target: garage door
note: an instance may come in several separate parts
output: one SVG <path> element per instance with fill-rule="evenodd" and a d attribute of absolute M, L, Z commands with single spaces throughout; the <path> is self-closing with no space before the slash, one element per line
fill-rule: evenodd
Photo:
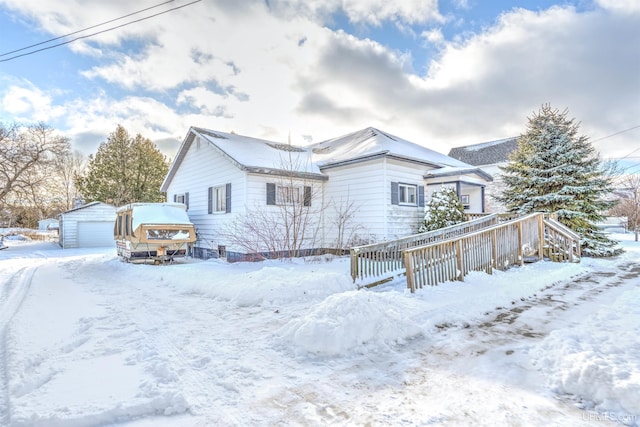
<path fill-rule="evenodd" d="M 115 245 L 113 237 L 113 222 L 95 222 L 83 221 L 78 223 L 78 247 L 98 247 L 111 246 Z"/>

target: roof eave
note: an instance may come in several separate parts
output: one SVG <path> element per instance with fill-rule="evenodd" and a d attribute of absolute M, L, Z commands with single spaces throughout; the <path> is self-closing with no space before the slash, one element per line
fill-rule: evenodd
<path fill-rule="evenodd" d="M 320 170 L 349 165 L 382 158 L 388 158 L 408 162 L 414 163 L 430 167 L 434 167 L 438 168 L 443 166 L 436 163 L 414 158 L 391 153 L 387 151 L 380 152 L 338 161 L 323 164 L 319 164 Z"/>
<path fill-rule="evenodd" d="M 459 175 L 470 174 L 474 174 L 479 176 L 483 178 L 489 182 L 493 182 L 493 177 L 489 174 L 478 168 L 471 169 L 454 170 L 454 171 L 438 173 L 437 170 L 427 172 L 423 177 L 425 179 L 440 177 L 446 177 Z"/>

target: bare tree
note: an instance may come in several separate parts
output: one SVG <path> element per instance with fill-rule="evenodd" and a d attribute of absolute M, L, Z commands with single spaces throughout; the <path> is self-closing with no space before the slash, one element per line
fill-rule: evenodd
<path fill-rule="evenodd" d="M 333 200 L 331 203 L 333 210 L 330 220 L 336 231 L 336 239 L 334 245 L 335 249 L 343 250 L 355 245 L 359 239 L 358 232 L 365 232 L 364 227 L 360 224 L 355 222 L 355 216 L 360 206 L 350 199 L 348 191 L 345 198 L 340 197 L 339 201 Z"/>
<path fill-rule="evenodd" d="M 640 230 L 640 174 L 633 174 L 625 177 L 622 181 L 623 190 L 621 192 L 621 196 L 618 204 L 609 211 L 609 214 L 616 216 L 622 216 L 627 217 L 627 225 L 630 230 L 634 231 L 635 235 L 635 241 L 638 241 Z"/>
<path fill-rule="evenodd" d="M 7 125 L 0 123 L 0 205 L 6 208 L 10 206 L 33 209 L 37 212 L 28 216 L 39 217 L 54 195 L 48 191 L 54 165 L 58 158 L 68 152 L 70 146 L 68 138 L 56 134 L 54 129 L 43 123 L 31 125 L 25 127 L 15 124 Z M 34 219 L 30 218 L 28 222 L 33 223 Z"/>
<path fill-rule="evenodd" d="M 77 150 L 72 152 L 70 151 L 59 157 L 55 163 L 55 171 L 57 178 L 57 193 L 61 199 L 61 203 L 65 211 L 73 207 L 73 201 L 78 194 L 75 185 L 75 181 L 77 177 L 81 176 L 86 166 L 86 158 Z"/>
<path fill-rule="evenodd" d="M 298 257 L 309 253 L 309 249 L 317 248 L 318 237 L 321 227 L 322 212 L 325 208 L 322 198 L 322 189 L 318 184 L 320 176 L 313 173 L 305 150 L 285 144 L 278 144 L 277 148 L 285 153 L 275 168 L 264 172 L 274 178 L 266 183 L 266 205 L 256 204 L 247 208 L 247 212 L 236 217 L 234 221 L 227 225 L 222 234 L 227 242 L 242 249 L 259 260 L 268 257 Z"/>

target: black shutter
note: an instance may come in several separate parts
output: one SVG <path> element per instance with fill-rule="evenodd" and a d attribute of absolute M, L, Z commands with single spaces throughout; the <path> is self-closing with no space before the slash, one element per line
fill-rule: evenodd
<path fill-rule="evenodd" d="M 305 186 L 304 189 L 304 206 L 311 206 L 311 200 L 312 196 L 311 191 L 311 187 L 309 186 Z"/>
<path fill-rule="evenodd" d="M 418 206 L 420 207 L 424 207 L 425 205 L 425 200 L 424 187 L 423 185 L 419 185 L 418 188 Z"/>
<path fill-rule="evenodd" d="M 230 214 L 231 210 L 231 183 L 226 183 L 225 194 L 226 198 L 225 203 L 226 208 L 225 212 Z"/>
<path fill-rule="evenodd" d="M 184 195 L 184 200 L 185 198 L 184 204 L 186 205 L 187 211 L 189 208 L 189 192 L 186 192 Z"/>
<path fill-rule="evenodd" d="M 266 204 L 269 205 L 275 205 L 276 203 L 276 187 L 274 183 L 267 183 L 266 186 Z"/>
<path fill-rule="evenodd" d="M 399 203 L 399 183 L 397 182 L 391 182 L 391 204 L 396 205 L 400 204 Z"/>
<path fill-rule="evenodd" d="M 213 212 L 213 187 L 209 187 L 208 190 L 208 214 L 212 214 Z"/>
<path fill-rule="evenodd" d="M 177 194 L 174 194 L 173 199 L 174 204 L 176 201 L 177 203 Z"/>

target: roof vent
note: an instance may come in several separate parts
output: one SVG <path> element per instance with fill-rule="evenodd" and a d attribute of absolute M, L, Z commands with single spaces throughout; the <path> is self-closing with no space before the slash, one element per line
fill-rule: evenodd
<path fill-rule="evenodd" d="M 305 152 L 306 150 L 302 148 L 294 146 L 288 144 L 276 143 L 270 143 L 266 144 L 278 150 L 290 152 Z"/>
<path fill-rule="evenodd" d="M 325 146 L 327 147 L 321 147 L 313 148 L 312 151 L 315 154 L 326 154 L 332 151 L 333 151 L 334 147 L 330 146 Z"/>

